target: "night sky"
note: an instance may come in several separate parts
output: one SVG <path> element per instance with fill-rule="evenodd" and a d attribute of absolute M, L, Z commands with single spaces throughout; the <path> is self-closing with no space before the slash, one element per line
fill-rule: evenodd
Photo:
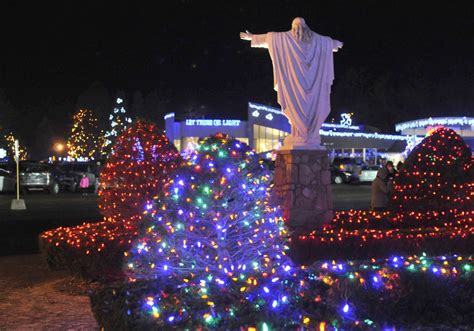
<path fill-rule="evenodd" d="M 473 115 L 474 103 L 474 13 L 472 1 L 446 1 L 440 4 L 426 1 L 212 1 L 183 0 L 179 1 L 153 1 L 154 7 L 144 1 L 73 1 L 3 1 L 0 6 L 0 33 L 1 37 L 0 68 L 0 119 L 28 144 L 33 152 L 40 156 L 54 139 L 65 139 L 73 112 L 80 106 L 93 107 L 103 119 L 112 109 L 112 102 L 119 92 L 125 98 L 129 111 L 134 115 L 153 119 L 162 123 L 163 114 L 170 111 L 193 116 L 246 118 L 248 100 L 276 106 L 276 94 L 273 90 L 271 62 L 267 50 L 250 48 L 249 42 L 239 40 L 239 32 L 247 29 L 254 33 L 289 30 L 293 17 L 302 16 L 312 30 L 345 42 L 343 49 L 335 55 L 335 80 L 332 93 L 332 117 L 338 118 L 341 112 L 354 112 L 355 122 L 375 126 L 386 132 L 393 132 L 396 122 L 432 116 Z"/>

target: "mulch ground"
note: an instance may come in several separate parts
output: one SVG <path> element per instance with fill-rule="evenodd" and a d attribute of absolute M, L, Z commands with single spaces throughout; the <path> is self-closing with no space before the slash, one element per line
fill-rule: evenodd
<path fill-rule="evenodd" d="M 40 254 L 34 255 L 24 255 L 0 257 L 0 330 L 99 330 L 91 311 L 87 291 L 94 284 L 87 284 L 62 272 L 51 272 L 42 260 Z"/>

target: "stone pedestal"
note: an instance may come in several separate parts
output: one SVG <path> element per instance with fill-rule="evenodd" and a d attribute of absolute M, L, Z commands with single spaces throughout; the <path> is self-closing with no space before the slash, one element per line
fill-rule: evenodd
<path fill-rule="evenodd" d="M 290 230 L 298 232 L 316 229 L 330 222 L 333 217 L 333 204 L 331 186 L 331 175 L 329 165 L 329 159 L 327 150 L 279 150 L 276 157 L 274 181 L 276 193 L 281 200 L 283 208 L 283 213 L 286 223 Z"/>

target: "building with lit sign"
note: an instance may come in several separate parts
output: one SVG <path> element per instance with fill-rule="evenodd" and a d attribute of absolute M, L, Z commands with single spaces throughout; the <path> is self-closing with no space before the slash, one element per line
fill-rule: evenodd
<path fill-rule="evenodd" d="M 225 133 L 237 138 L 248 144 L 259 153 L 265 152 L 277 149 L 291 130 L 289 122 L 280 109 L 250 102 L 249 101 L 247 121 L 235 119 L 183 119 L 177 120 L 174 113 L 165 115 L 166 134 L 179 150 L 183 150 L 195 143 L 200 138 L 219 132 Z M 328 150 L 333 158 L 337 156 L 359 157 L 367 161 L 380 155 L 390 158 L 391 153 L 400 155 L 405 149 L 408 137 L 401 135 L 380 134 L 375 128 L 359 125 L 353 125 L 350 114 L 342 114 L 341 123 L 324 123 L 320 132 L 322 143 Z"/>
<path fill-rule="evenodd" d="M 439 126 L 441 126 L 452 129 L 457 132 L 470 147 L 472 152 L 474 152 L 474 118 L 470 117 L 443 117 L 422 119 L 396 124 L 395 129 L 398 132 L 404 135 L 419 137 L 424 137 L 428 131 Z"/>

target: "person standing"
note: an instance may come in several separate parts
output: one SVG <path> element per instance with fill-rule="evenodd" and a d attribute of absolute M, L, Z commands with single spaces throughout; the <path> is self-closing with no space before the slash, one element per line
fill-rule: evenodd
<path fill-rule="evenodd" d="M 386 162 L 385 167 L 388 171 L 388 178 L 389 180 L 393 180 L 393 179 L 398 172 L 399 171 L 395 170 L 394 165 L 392 161 L 387 161 L 387 164 Z"/>
<path fill-rule="evenodd" d="M 389 171 L 385 167 L 378 170 L 377 175 L 375 179 L 372 183 L 371 190 L 371 206 L 372 210 L 377 211 L 382 211 L 386 210 L 390 193 L 391 193 L 391 183 L 389 180 Z"/>
<path fill-rule="evenodd" d="M 87 196 L 87 191 L 89 187 L 89 180 L 86 174 L 81 175 L 83 176 L 80 181 L 80 187 L 82 192 L 82 196 Z"/>

